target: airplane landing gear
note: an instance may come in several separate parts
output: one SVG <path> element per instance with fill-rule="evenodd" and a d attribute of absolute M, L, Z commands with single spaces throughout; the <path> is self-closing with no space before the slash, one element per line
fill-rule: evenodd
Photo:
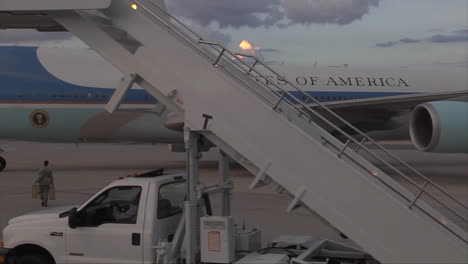
<path fill-rule="evenodd" d="M 6 160 L 2 157 L 0 155 L 0 171 L 4 170 L 6 166 Z"/>

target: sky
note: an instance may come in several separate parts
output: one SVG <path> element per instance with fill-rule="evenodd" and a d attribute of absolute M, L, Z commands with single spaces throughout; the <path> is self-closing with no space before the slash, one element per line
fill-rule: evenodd
<path fill-rule="evenodd" d="M 207 39 L 221 43 L 238 52 L 241 40 L 247 40 L 259 49 L 259 55 L 271 64 L 282 65 L 311 65 L 315 63 L 322 65 L 339 65 L 348 64 L 352 66 L 373 67 L 426 68 L 438 68 L 450 70 L 468 70 L 468 0 L 462 0 L 190 0 L 166 0 L 166 4 L 170 12 L 192 27 Z M 68 33 L 43 33 L 27 30 L 0 30 L 0 45 L 29 45 L 71 47 L 85 47 L 85 45 Z"/>

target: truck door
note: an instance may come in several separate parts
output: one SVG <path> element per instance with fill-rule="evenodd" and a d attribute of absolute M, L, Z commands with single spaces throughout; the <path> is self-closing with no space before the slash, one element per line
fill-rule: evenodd
<path fill-rule="evenodd" d="M 143 262 L 143 251 L 142 238 L 148 184 L 142 184 L 135 186 L 118 186 L 112 187 L 102 192 L 77 212 L 80 223 L 78 227 L 74 229 L 67 227 L 66 235 L 67 247 L 68 263 L 141 263 Z"/>

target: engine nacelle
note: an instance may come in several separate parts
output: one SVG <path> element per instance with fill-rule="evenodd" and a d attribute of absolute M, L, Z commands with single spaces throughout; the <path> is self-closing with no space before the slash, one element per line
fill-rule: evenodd
<path fill-rule="evenodd" d="M 422 151 L 444 153 L 468 153 L 468 102 L 446 101 L 436 101 L 419 105 L 413 110 L 410 121 L 410 133 L 411 139 L 416 148 Z"/>

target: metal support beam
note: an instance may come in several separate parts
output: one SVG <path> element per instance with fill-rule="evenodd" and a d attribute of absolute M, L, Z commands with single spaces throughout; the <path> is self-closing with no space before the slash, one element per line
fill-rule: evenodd
<path fill-rule="evenodd" d="M 219 167 L 220 185 L 225 187 L 228 183 L 229 179 L 229 156 L 221 150 L 219 150 Z M 226 188 L 223 189 L 222 200 L 222 215 L 225 216 L 230 216 L 231 214 L 231 205 L 230 201 L 231 197 L 230 189 Z"/>
<path fill-rule="evenodd" d="M 306 192 L 307 191 L 306 187 L 302 186 L 296 191 L 294 198 L 286 210 L 288 213 L 292 211 L 297 208 L 300 203 L 301 200 L 303 196 Z"/>
<path fill-rule="evenodd" d="M 185 201 L 184 204 L 185 219 L 186 239 L 186 257 L 185 255 L 186 262 L 184 263 L 190 264 L 194 264 L 195 262 L 195 256 L 193 248 L 194 248 L 194 241 L 192 224 L 191 224 L 193 216 L 192 213 L 192 203 L 189 201 Z"/>
<path fill-rule="evenodd" d="M 203 194 L 224 193 L 225 190 L 229 190 L 233 188 L 233 186 L 231 182 L 229 181 L 224 184 L 225 185 L 215 184 L 216 185 L 198 187 L 198 191 L 201 198 Z"/>
<path fill-rule="evenodd" d="M 187 169 L 188 173 L 187 178 L 187 187 L 188 185 L 187 195 L 188 201 L 185 202 L 186 222 L 186 264 L 195 264 L 197 257 L 199 254 L 198 232 L 199 228 L 199 217 L 197 207 L 197 202 L 198 198 L 197 193 L 198 182 L 199 154 L 199 150 L 198 141 L 200 137 L 199 133 L 193 132 L 186 128 L 184 137 L 187 153 Z"/>
<path fill-rule="evenodd" d="M 259 171 L 252 182 L 249 187 L 251 189 L 255 189 L 264 185 L 268 183 L 268 179 L 264 179 L 267 177 L 266 172 L 270 166 L 272 162 L 268 161 L 264 163 L 264 164 Z"/>
<path fill-rule="evenodd" d="M 105 110 L 108 112 L 112 114 L 120 105 L 128 91 L 133 85 L 134 84 L 137 77 L 137 74 L 133 73 L 128 75 L 123 78 L 119 85 L 119 86 L 114 92 L 111 98 L 107 104 L 106 103 Z"/>
<path fill-rule="evenodd" d="M 181 249 L 186 232 L 185 233 L 186 227 L 186 217 L 185 210 L 181 218 L 177 229 L 172 242 L 172 250 L 171 248 L 169 259 L 173 260 L 177 259 L 176 256 L 178 255 L 180 256 Z"/>

